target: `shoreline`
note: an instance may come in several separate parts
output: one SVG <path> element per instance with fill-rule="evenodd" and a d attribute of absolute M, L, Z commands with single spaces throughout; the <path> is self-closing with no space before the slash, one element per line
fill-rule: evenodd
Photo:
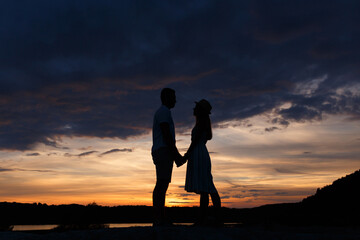
<path fill-rule="evenodd" d="M 61 240 L 90 239 L 94 240 L 137 239 L 141 240 L 156 239 L 193 240 L 198 239 L 220 239 L 224 240 L 231 239 L 236 239 L 269 240 L 282 239 L 301 240 L 305 239 L 320 240 L 330 239 L 335 240 L 353 240 L 360 239 L 360 227 L 308 226 L 301 226 L 293 227 L 281 225 L 232 225 L 234 226 L 217 227 L 219 228 L 211 227 L 178 226 L 166 227 L 140 227 L 118 228 L 109 228 L 90 230 L 78 230 L 58 231 L 52 230 L 30 231 L 0 232 L 0 239 L 5 240 L 26 240 L 37 239 L 41 240 L 50 239 Z"/>

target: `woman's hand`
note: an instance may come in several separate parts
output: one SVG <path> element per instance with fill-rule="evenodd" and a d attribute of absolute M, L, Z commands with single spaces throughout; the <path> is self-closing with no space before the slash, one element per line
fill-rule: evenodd
<path fill-rule="evenodd" d="M 179 159 L 176 161 L 175 162 L 177 166 L 178 167 L 179 167 L 185 164 L 187 160 L 188 159 L 184 156 L 186 155 L 183 156 Z"/>

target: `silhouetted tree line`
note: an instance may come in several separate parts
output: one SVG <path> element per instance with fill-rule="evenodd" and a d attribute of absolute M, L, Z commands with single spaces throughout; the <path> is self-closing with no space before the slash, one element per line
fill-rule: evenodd
<path fill-rule="evenodd" d="M 280 223 L 290 225 L 360 225 L 360 196 L 359 192 L 360 186 L 360 170 L 358 170 L 353 173 L 334 181 L 332 184 L 317 190 L 315 194 L 304 199 L 300 202 L 296 203 L 266 205 L 248 210 L 244 217 L 244 222 L 249 223 Z"/>
<path fill-rule="evenodd" d="M 334 223 L 345 224 L 353 224 L 360 225 L 360 196 L 359 192 L 360 188 L 360 170 L 358 170 L 353 173 L 336 180 L 330 185 L 324 187 L 316 191 L 315 195 L 306 198 L 301 202 L 303 209 L 307 212 L 312 213 L 313 216 L 325 221 L 330 221 Z"/>
<path fill-rule="evenodd" d="M 86 205 L 71 204 L 69 205 L 50 205 L 38 203 L 26 204 L 28 203 L 18 203 L 0 202 L 0 209 L 2 225 L 8 224 L 12 225 L 27 224 L 74 224 L 107 223 L 151 223 L 153 220 L 153 208 L 148 206 L 116 206 L 112 207 L 106 206 L 100 206 L 94 203 Z M 168 216 L 175 222 L 194 222 L 199 213 L 199 207 L 171 207 L 166 209 Z M 237 211 L 240 209 L 235 209 L 223 208 L 224 221 L 239 221 Z"/>
<path fill-rule="evenodd" d="M 320 189 L 318 188 L 315 194 L 306 198 L 301 202 L 307 205 L 316 205 L 319 207 L 329 207 L 339 205 L 338 209 L 351 208 L 355 207 L 359 207 L 360 200 L 360 196 L 359 192 L 360 188 L 360 170 L 358 170 L 353 173 L 341 178 L 336 180 L 330 185 L 324 187 Z"/>

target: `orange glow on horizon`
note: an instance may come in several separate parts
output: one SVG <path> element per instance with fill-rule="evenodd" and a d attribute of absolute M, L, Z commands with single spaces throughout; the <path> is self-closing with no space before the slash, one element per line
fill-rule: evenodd
<path fill-rule="evenodd" d="M 315 193 L 316 189 L 330 184 L 335 180 L 358 169 L 359 144 L 358 135 L 360 127 L 351 122 L 342 125 L 341 133 L 336 127 L 341 119 L 332 118 L 321 124 L 293 124 L 286 129 L 270 133 L 258 132 L 257 127 L 252 130 L 228 122 L 229 128 L 213 128 L 214 137 L 207 145 L 211 155 L 213 179 L 221 197 L 223 206 L 241 208 L 254 207 L 266 204 L 300 201 L 304 198 Z M 94 202 L 106 206 L 129 205 L 141 205 L 152 206 L 152 192 L 156 182 L 155 169 L 151 157 L 151 134 L 131 139 L 102 139 L 82 137 L 62 138 L 63 149 L 38 144 L 33 151 L 0 151 L 0 181 L 2 185 L 0 192 L 1 201 L 30 203 L 37 202 L 49 204 L 79 204 L 86 205 Z M 166 206 L 199 206 L 199 195 L 192 193 L 187 193 L 184 189 L 186 173 L 186 164 L 182 167 L 173 169 L 172 181 L 167 192 Z M 183 154 L 190 142 L 189 135 L 179 135 L 177 139 L 178 147 Z M 251 120 L 255 125 L 264 128 L 266 121 L 259 117 Z M 131 151 L 120 151 L 103 155 L 113 149 L 131 149 Z"/>

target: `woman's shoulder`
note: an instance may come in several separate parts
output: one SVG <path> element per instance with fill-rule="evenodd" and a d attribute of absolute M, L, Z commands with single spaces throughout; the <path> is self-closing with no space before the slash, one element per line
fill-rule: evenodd
<path fill-rule="evenodd" d="M 206 133 L 205 129 L 198 126 L 195 126 L 192 130 L 191 135 L 193 140 L 196 139 L 200 140 L 204 138 L 206 138 Z"/>
<path fill-rule="evenodd" d="M 199 132 L 200 130 L 201 132 L 201 130 L 198 124 L 197 124 L 193 127 L 192 132 L 192 134 L 195 134 Z"/>

